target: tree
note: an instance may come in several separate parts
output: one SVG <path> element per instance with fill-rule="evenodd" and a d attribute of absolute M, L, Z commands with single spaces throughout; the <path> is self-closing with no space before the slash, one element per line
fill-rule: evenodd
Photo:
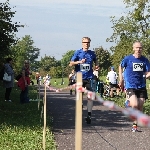
<path fill-rule="evenodd" d="M 52 77 L 57 78 L 61 78 L 62 76 L 62 70 L 61 66 L 56 66 L 58 67 L 51 67 L 50 72 L 49 72 Z"/>
<path fill-rule="evenodd" d="M 146 55 L 149 53 L 150 53 L 150 14 L 149 16 L 150 10 L 150 5 L 148 0 L 124 0 L 124 4 L 126 4 L 127 11 L 126 16 L 122 16 L 120 19 L 116 20 L 115 21 L 115 17 L 111 17 L 112 20 L 110 21 L 113 23 L 113 27 L 114 32 L 111 37 L 107 39 L 107 41 L 116 43 L 116 45 L 115 47 L 111 47 L 111 50 L 113 54 L 112 59 L 113 57 L 113 61 L 112 61 L 114 65 L 118 66 L 123 56 L 127 55 L 132 52 L 132 45 L 134 41 L 141 41 L 143 44 L 144 51 L 143 51 L 145 56 Z"/>
<path fill-rule="evenodd" d="M 70 75 L 70 73 L 73 68 L 74 67 L 69 67 L 69 64 L 72 57 L 75 51 L 76 50 L 70 50 L 68 51 L 62 56 L 61 63 L 62 66 L 63 76 L 67 76 L 67 78 L 69 73 Z"/>
<path fill-rule="evenodd" d="M 13 18 L 16 12 L 11 11 L 11 9 L 9 5 L 9 0 L 8 0 L 4 3 L 0 3 L 0 52 L 1 60 L 3 60 L 6 56 L 10 54 L 10 46 L 14 45 L 17 41 L 17 38 L 15 37 L 15 33 L 18 32 L 18 28 L 21 27 L 23 27 L 23 25 L 19 25 L 16 21 L 15 23 L 12 22 L 12 18 Z"/>
<path fill-rule="evenodd" d="M 52 67 L 57 67 L 57 60 L 54 58 L 56 57 L 46 56 L 46 54 L 44 58 L 41 57 L 40 66 L 44 71 L 48 73 Z"/>
<path fill-rule="evenodd" d="M 67 67 L 68 66 L 73 55 L 75 51 L 76 50 L 70 50 L 66 52 L 62 57 L 61 62 L 64 67 Z"/>
<path fill-rule="evenodd" d="M 40 51 L 40 49 L 35 47 L 34 45 L 34 41 L 32 39 L 30 35 L 24 35 L 26 36 L 22 38 L 22 39 L 18 41 L 16 45 L 11 47 L 11 50 L 12 56 L 15 62 L 16 70 L 20 70 L 20 69 L 24 63 L 24 60 L 28 60 L 30 61 L 30 65 L 31 69 L 33 69 L 35 71 L 37 70 L 39 66 L 39 61 L 38 63 L 36 59 L 38 58 Z"/>
<path fill-rule="evenodd" d="M 98 60 L 101 73 L 101 74 L 105 75 L 108 69 L 111 65 L 111 61 L 110 56 L 111 56 L 109 52 L 107 51 L 109 50 L 104 50 L 103 47 L 98 47 L 100 48 L 96 48 L 94 49 L 96 54 L 97 60 Z"/>

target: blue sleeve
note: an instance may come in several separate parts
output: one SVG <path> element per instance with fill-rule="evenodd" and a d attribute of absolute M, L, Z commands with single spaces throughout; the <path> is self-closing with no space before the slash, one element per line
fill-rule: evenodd
<path fill-rule="evenodd" d="M 121 62 L 120 64 L 122 68 L 126 68 L 127 66 L 127 61 L 128 63 L 126 56 Z"/>
<path fill-rule="evenodd" d="M 150 64 L 148 59 L 147 58 L 145 62 L 146 68 L 146 72 L 150 72 Z"/>
<path fill-rule="evenodd" d="M 78 61 L 78 50 L 76 51 L 75 52 L 72 57 L 71 60 L 72 61 Z"/>

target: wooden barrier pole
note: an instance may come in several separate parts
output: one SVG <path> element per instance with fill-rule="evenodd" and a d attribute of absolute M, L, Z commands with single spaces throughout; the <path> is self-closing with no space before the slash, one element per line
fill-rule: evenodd
<path fill-rule="evenodd" d="M 43 101 L 44 105 L 44 120 L 43 133 L 43 150 L 47 149 L 46 148 L 46 84 L 45 86 L 44 99 L 44 103 Z"/>
<path fill-rule="evenodd" d="M 75 150 L 82 150 L 82 95 L 81 91 L 80 94 L 77 90 L 76 95 L 76 110 L 75 125 Z M 82 74 L 83 73 L 79 72 L 77 74 L 77 87 L 81 87 L 82 85 Z"/>
<path fill-rule="evenodd" d="M 41 87 L 40 82 L 38 82 L 38 109 L 39 111 L 40 103 L 40 98 L 41 100 L 40 91 L 40 85 Z"/>

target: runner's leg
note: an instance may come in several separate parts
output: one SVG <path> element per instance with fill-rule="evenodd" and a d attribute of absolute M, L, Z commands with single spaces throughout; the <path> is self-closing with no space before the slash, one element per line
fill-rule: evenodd
<path fill-rule="evenodd" d="M 136 93 L 137 92 L 133 89 L 127 89 L 126 94 L 127 92 L 127 98 L 130 102 L 130 107 L 137 109 L 138 109 L 138 105 L 139 105 L 138 99 Z M 136 132 L 137 130 L 137 120 L 134 120 L 132 127 L 132 132 Z"/>
<path fill-rule="evenodd" d="M 87 124 L 90 124 L 91 122 L 92 109 L 93 105 L 93 101 L 89 99 L 87 99 L 87 110 L 88 112 L 86 120 Z M 85 83 L 85 85 L 86 89 L 92 91 L 92 89 L 91 85 L 90 80 L 87 80 Z"/>

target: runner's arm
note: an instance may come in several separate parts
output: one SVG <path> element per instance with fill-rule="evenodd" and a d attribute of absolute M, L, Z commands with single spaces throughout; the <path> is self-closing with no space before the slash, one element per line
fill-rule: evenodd
<path fill-rule="evenodd" d="M 121 65 L 119 67 L 119 84 L 118 84 L 121 90 L 123 90 L 124 86 L 124 80 L 123 76 L 122 72 L 123 74 L 123 69 Z"/>
<path fill-rule="evenodd" d="M 82 63 L 82 61 L 70 61 L 69 66 L 72 66 Z"/>
<path fill-rule="evenodd" d="M 119 79 L 121 83 L 123 81 L 123 77 L 122 72 L 123 74 L 123 69 L 120 64 L 119 69 Z"/>
<path fill-rule="evenodd" d="M 146 74 L 146 79 L 149 79 L 150 77 L 150 63 L 148 59 L 146 61 L 146 69 L 145 76 Z"/>

